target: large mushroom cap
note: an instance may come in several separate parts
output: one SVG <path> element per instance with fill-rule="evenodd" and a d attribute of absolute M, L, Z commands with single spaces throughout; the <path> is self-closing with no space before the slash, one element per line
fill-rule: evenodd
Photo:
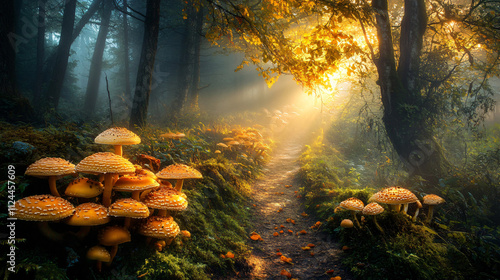
<path fill-rule="evenodd" d="M 134 173 L 135 171 L 133 164 L 126 159 L 120 156 L 113 153 L 107 152 L 100 152 L 91 155 L 85 158 L 77 164 L 76 169 L 77 172 L 92 174 L 108 174 L 106 173 L 125 174 Z"/>
<path fill-rule="evenodd" d="M 128 145 L 139 144 L 141 140 L 139 136 L 125 128 L 121 127 L 114 127 L 106 130 L 98 135 L 95 139 L 95 143 L 101 144 L 122 145 Z"/>
<path fill-rule="evenodd" d="M 89 198 L 95 197 L 99 195 L 103 192 L 104 188 L 103 184 L 97 181 L 92 180 L 88 178 L 79 178 L 72 181 L 67 187 L 65 191 L 65 195 L 74 197 Z"/>
<path fill-rule="evenodd" d="M 202 178 L 202 174 L 200 172 L 193 168 L 189 166 L 182 164 L 173 164 L 166 167 L 157 173 L 156 176 L 160 179 L 181 179 Z"/>
<path fill-rule="evenodd" d="M 445 201 L 444 199 L 434 194 L 430 194 L 423 197 L 423 204 L 432 205 L 436 205 L 444 203 Z"/>
<path fill-rule="evenodd" d="M 165 217 L 151 216 L 143 223 L 139 229 L 139 233 L 146 236 L 156 238 L 162 239 L 167 238 L 172 238 L 178 235 L 180 231 L 179 225 L 175 222 L 171 216 Z"/>
<path fill-rule="evenodd" d="M 159 189 L 151 192 L 145 197 L 144 202 L 148 207 L 156 209 L 167 210 L 172 210 L 181 211 L 186 209 L 188 204 L 184 194 L 172 188 L 166 187 L 160 187 Z"/>
<path fill-rule="evenodd" d="M 368 204 L 363 208 L 362 213 L 364 215 L 377 215 L 383 212 L 384 212 L 384 208 L 382 206 L 375 202 L 373 202 Z"/>
<path fill-rule="evenodd" d="M 118 226 L 109 226 L 102 230 L 99 235 L 98 239 L 100 243 L 101 244 L 105 246 L 114 246 L 131 241 L 131 237 L 130 233 L 126 228 Z"/>
<path fill-rule="evenodd" d="M 77 206 L 74 213 L 66 222 L 68 225 L 77 226 L 92 226 L 104 224 L 108 223 L 110 220 L 107 208 L 99 204 L 93 203 L 84 203 Z"/>
<path fill-rule="evenodd" d="M 147 206 L 143 203 L 130 198 L 124 198 L 116 201 L 110 205 L 109 210 L 109 215 L 112 216 L 122 217 L 137 218 L 145 218 L 149 216 L 150 212 Z"/>
<path fill-rule="evenodd" d="M 160 184 L 154 179 L 148 176 L 144 176 L 138 175 L 140 176 L 125 176 L 118 179 L 113 186 L 114 191 L 140 191 L 160 186 Z"/>
<path fill-rule="evenodd" d="M 362 211 L 364 206 L 364 204 L 361 200 L 354 197 L 352 197 L 348 199 L 343 201 L 340 203 L 340 207 L 341 207 L 348 210 L 357 211 Z"/>
<path fill-rule="evenodd" d="M 394 186 L 392 187 L 386 188 L 374 194 L 368 201 L 375 201 L 379 203 L 391 204 L 395 204 L 414 203 L 419 199 L 409 190 L 398 186 Z"/>
<path fill-rule="evenodd" d="M 87 253 L 86 256 L 89 260 L 95 260 L 103 262 L 110 262 L 111 260 L 111 256 L 110 254 L 104 247 L 100 246 L 97 245 L 90 248 Z"/>
<path fill-rule="evenodd" d="M 21 220 L 34 221 L 53 221 L 60 220 L 72 215 L 75 210 L 74 206 L 68 201 L 60 197 L 56 197 L 51 195 L 36 195 L 32 196 L 26 197 L 15 202 L 15 209 L 13 217 Z"/>
<path fill-rule="evenodd" d="M 31 164 L 26 170 L 25 175 L 36 176 L 34 177 L 63 176 L 73 174 L 75 173 L 75 165 L 70 163 L 70 162 L 61 158 L 56 158 L 50 157 L 48 158 L 43 158 Z"/>
<path fill-rule="evenodd" d="M 354 227 L 354 225 L 352 221 L 353 220 L 348 219 L 344 219 L 343 221 L 342 219 L 340 226 L 343 228 L 350 228 Z"/>

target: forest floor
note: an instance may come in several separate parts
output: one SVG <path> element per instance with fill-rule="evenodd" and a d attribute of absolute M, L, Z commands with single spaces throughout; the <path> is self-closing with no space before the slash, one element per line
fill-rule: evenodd
<path fill-rule="evenodd" d="M 329 279 L 338 275 L 344 280 L 353 279 L 341 266 L 340 259 L 343 252 L 340 245 L 329 236 L 316 228 L 312 229 L 318 220 L 305 213 L 299 193 L 300 186 L 296 179 L 300 166 L 298 160 L 308 137 L 305 132 L 298 133 L 294 126 L 289 132 L 282 135 L 275 150 L 272 154 L 272 158 L 264 168 L 262 176 L 254 182 L 251 206 L 253 214 L 252 218 L 254 226 L 249 233 L 255 232 L 261 236 L 262 240 L 249 240 L 253 249 L 248 261 L 251 267 L 249 275 L 239 275 L 239 278 L 256 279 L 287 279 L 279 273 L 284 269 L 291 274 L 291 278 L 300 279 Z M 277 252 L 288 258 L 292 259 L 288 262 L 283 261 Z M 310 244 L 315 244 L 310 250 L 302 250 Z M 276 231 L 279 236 L 273 236 Z"/>

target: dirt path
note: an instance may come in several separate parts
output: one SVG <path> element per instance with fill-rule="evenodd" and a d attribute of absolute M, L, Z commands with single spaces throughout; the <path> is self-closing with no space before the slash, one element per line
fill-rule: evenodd
<path fill-rule="evenodd" d="M 342 253 L 338 244 L 331 240 L 324 234 L 311 228 L 318 220 L 312 217 L 303 215 L 304 210 L 296 193 L 300 187 L 294 179 L 300 167 L 297 161 L 301 153 L 304 143 L 303 136 L 292 134 L 293 136 L 285 138 L 273 153 L 272 159 L 265 167 L 263 176 L 253 184 L 253 207 L 254 214 L 253 220 L 256 227 L 252 230 L 261 235 L 263 240 L 251 241 L 253 251 L 249 261 L 252 271 L 247 279 L 287 279 L 279 274 L 284 269 L 291 273 L 293 279 L 329 279 L 335 276 L 340 276 L 343 280 L 352 279 L 340 266 L 340 257 Z M 278 250 L 285 256 L 292 259 L 290 263 L 283 262 L 277 254 Z M 302 250 L 309 244 L 316 245 L 310 250 Z M 334 270 L 333 274 L 326 274 L 327 270 Z M 287 219 L 293 219 L 295 224 L 287 222 Z M 273 236 L 273 233 L 282 231 L 278 236 Z M 307 234 L 299 234 L 301 230 L 306 230 Z"/>

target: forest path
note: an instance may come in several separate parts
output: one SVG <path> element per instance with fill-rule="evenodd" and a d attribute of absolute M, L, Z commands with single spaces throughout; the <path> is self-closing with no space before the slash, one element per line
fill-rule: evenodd
<path fill-rule="evenodd" d="M 288 279 L 279 273 L 284 269 L 291 273 L 293 279 L 329 279 L 335 276 L 341 276 L 342 280 L 353 279 L 341 268 L 340 259 L 342 252 L 339 244 L 334 241 L 327 235 L 316 229 L 310 229 L 318 220 L 304 214 L 304 208 L 298 194 L 300 186 L 296 179 L 296 175 L 300 167 L 298 160 L 309 137 L 307 132 L 298 132 L 301 128 L 290 123 L 288 131 L 282 134 L 277 148 L 273 151 L 271 161 L 265 166 L 262 177 L 253 183 L 252 206 L 254 228 L 249 230 L 261 235 L 262 240 L 250 240 L 250 244 L 253 248 L 252 253 L 248 260 L 251 267 L 250 276 L 239 275 L 248 279 Z M 284 256 L 292 259 L 290 263 L 283 262 L 277 254 L 278 250 Z M 310 250 L 302 250 L 309 244 L 316 245 Z M 295 224 L 287 222 L 287 219 L 293 219 Z M 330 270 L 334 270 L 333 274 L 326 274 Z M 302 230 L 306 230 L 306 234 L 300 234 Z M 280 236 L 272 236 L 277 231 Z"/>

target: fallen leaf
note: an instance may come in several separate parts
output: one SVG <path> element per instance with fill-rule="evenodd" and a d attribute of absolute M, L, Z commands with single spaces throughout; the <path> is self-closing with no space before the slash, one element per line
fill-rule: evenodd
<path fill-rule="evenodd" d="M 273 235 L 274 236 L 279 236 L 279 233 L 278 232 L 274 232 Z"/>
<path fill-rule="evenodd" d="M 316 246 L 314 244 L 310 243 L 306 246 L 308 247 L 313 248 Z"/>
<path fill-rule="evenodd" d="M 304 235 L 308 233 L 304 230 L 301 230 L 299 233 Z"/>
<path fill-rule="evenodd" d="M 234 258 L 234 254 L 233 253 L 228 251 L 226 255 L 227 258 Z"/>
<path fill-rule="evenodd" d="M 304 217 L 307 217 L 309 215 L 304 212 L 300 214 Z"/>
<path fill-rule="evenodd" d="M 288 258 L 282 255 L 280 258 L 283 262 L 290 263 L 291 263 L 292 259 L 290 258 Z"/>
<path fill-rule="evenodd" d="M 250 240 L 251 239 L 256 241 L 257 240 L 263 240 L 260 235 L 254 232 L 252 232 L 250 236 Z"/>
<path fill-rule="evenodd" d="M 341 277 L 340 276 L 337 276 L 330 278 L 330 280 L 341 280 Z"/>
<path fill-rule="evenodd" d="M 223 258 L 227 257 L 223 254 L 220 254 L 221 259 L 222 258 Z"/>
<path fill-rule="evenodd" d="M 280 228 L 284 228 L 285 226 L 284 225 L 280 225 Z"/>
<path fill-rule="evenodd" d="M 293 233 L 293 231 L 289 229 L 288 231 L 289 233 Z"/>
<path fill-rule="evenodd" d="M 290 279 L 292 277 L 291 273 L 287 271 L 284 269 L 280 272 L 280 275 L 283 275 Z"/>
<path fill-rule="evenodd" d="M 307 246 L 305 247 L 300 248 L 305 251 L 312 249 L 311 248 Z"/>
<path fill-rule="evenodd" d="M 284 232 L 282 229 L 279 233 L 283 234 Z"/>
<path fill-rule="evenodd" d="M 275 254 L 278 256 L 282 256 L 282 254 L 283 253 L 279 252 Z"/>
<path fill-rule="evenodd" d="M 327 271 L 326 270 L 326 274 L 333 274 L 334 272 L 334 270 L 332 269 Z"/>

